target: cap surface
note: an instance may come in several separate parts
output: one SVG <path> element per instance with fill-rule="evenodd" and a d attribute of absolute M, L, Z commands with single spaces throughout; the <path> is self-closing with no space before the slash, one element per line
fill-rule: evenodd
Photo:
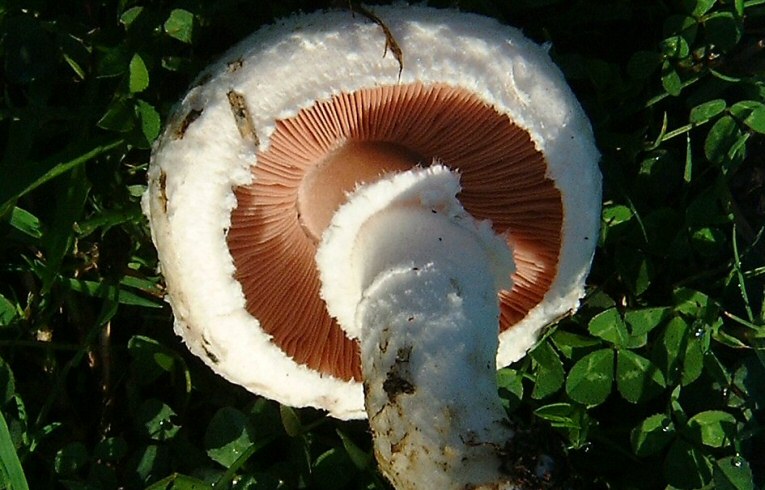
<path fill-rule="evenodd" d="M 513 247 L 516 264 L 512 290 L 501 292 L 501 330 L 498 363 L 501 367 L 521 357 L 536 339 L 540 327 L 577 306 L 597 239 L 600 199 L 598 155 L 586 117 L 544 49 L 525 39 L 520 32 L 489 19 L 456 11 L 398 6 L 375 8 L 404 52 L 404 66 L 399 79 L 399 64 L 391 55 L 381 56 L 387 39 L 378 25 L 346 11 L 301 15 L 262 29 L 237 46 L 203 74 L 176 110 L 153 154 L 144 206 L 150 220 L 180 335 L 217 373 L 251 390 L 290 405 L 321 407 L 342 418 L 364 418 L 357 345 L 328 314 L 320 296 L 314 256 L 320 234 L 348 190 L 385 173 L 437 160 L 461 173 L 461 203 L 475 218 L 491 220 L 496 232 L 506 234 Z"/>

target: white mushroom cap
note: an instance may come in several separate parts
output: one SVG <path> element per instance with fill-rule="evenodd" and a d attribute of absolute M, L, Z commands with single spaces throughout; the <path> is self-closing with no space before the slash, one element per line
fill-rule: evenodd
<path fill-rule="evenodd" d="M 175 328 L 193 351 L 222 376 L 250 390 L 289 405 L 321 407 L 340 419 L 365 417 L 356 343 L 328 316 L 318 296 L 301 294 L 301 288 L 318 292 L 318 279 L 312 254 L 326 218 L 298 218 L 298 214 L 315 206 L 298 203 L 298 193 L 317 194 L 303 187 L 303 177 L 327 157 L 357 143 L 382 160 L 380 173 L 436 158 L 461 171 L 464 208 L 479 219 L 491 219 L 497 231 L 508 235 L 515 252 L 516 270 L 512 290 L 502 293 L 502 329 L 497 360 L 500 367 L 519 359 L 535 342 L 541 327 L 577 307 L 596 242 L 600 204 L 599 158 L 587 119 L 546 50 L 523 37 L 520 31 L 483 17 L 446 10 L 398 6 L 374 8 L 404 52 L 404 70 L 391 55 L 381 56 L 387 39 L 378 25 L 350 12 L 326 12 L 296 16 L 255 32 L 202 74 L 176 110 L 153 152 L 143 210 L 148 215 L 176 320 Z M 279 313 L 259 314 L 266 304 L 283 306 Z M 498 165 L 518 158 L 537 167 Z M 254 222 L 261 217 L 270 227 L 257 232 Z M 376 178 L 372 170 L 360 170 L 360 180 Z M 259 252 L 249 252 L 247 240 L 261 245 Z M 349 177 L 341 190 L 352 190 L 355 180 Z M 500 170 L 488 180 L 482 172 L 491 168 Z M 277 285 L 261 279 L 262 275 L 279 278 Z M 272 213 L 284 209 L 286 221 Z M 306 320 L 306 312 L 323 318 Z M 259 197 L 266 203 L 249 207 Z M 477 197 L 488 192 L 488 202 Z M 558 217 L 546 212 L 558 208 Z M 285 245 L 290 252 L 274 251 Z"/>

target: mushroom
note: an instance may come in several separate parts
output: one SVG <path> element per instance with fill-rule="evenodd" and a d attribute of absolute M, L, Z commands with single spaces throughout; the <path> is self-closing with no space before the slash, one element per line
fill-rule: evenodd
<path fill-rule="evenodd" d="M 157 248 L 177 331 L 191 350 L 224 378 L 289 406 L 321 408 L 340 419 L 369 418 L 381 469 L 397 488 L 515 488 L 519 480 L 503 470 L 503 456 L 514 435 L 497 396 L 496 369 L 522 358 L 545 326 L 578 307 L 597 238 L 601 194 L 597 152 L 587 118 L 545 50 L 514 29 L 487 18 L 455 11 L 394 5 L 360 17 L 337 11 L 297 15 L 257 31 L 204 71 L 175 110 L 154 149 L 143 204 Z"/>

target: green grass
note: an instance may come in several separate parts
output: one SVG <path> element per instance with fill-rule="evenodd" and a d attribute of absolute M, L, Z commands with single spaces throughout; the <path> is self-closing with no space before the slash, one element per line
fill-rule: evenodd
<path fill-rule="evenodd" d="M 364 422 L 339 423 L 314 410 L 294 410 L 254 396 L 212 375 L 174 336 L 151 241 L 139 207 L 151 145 L 171 107 L 201 68 L 258 26 L 297 10 L 347 6 L 343 1 L 170 0 L 165 2 L 8 0 L 0 9 L 2 72 L 0 200 L 0 488 L 157 489 L 387 488 L 376 471 Z M 547 440 L 572 488 L 662 489 L 679 488 L 755 489 L 765 485 L 765 44 L 765 0 L 463 0 L 456 4 L 516 26 L 539 42 L 551 42 L 551 53 L 589 113 L 601 152 L 605 186 L 602 233 L 582 311 L 560 322 L 528 357 L 499 373 L 501 392 L 513 420 Z"/>

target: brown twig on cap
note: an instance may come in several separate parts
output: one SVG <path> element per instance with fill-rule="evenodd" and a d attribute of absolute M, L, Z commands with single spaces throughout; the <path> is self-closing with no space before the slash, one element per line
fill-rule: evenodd
<path fill-rule="evenodd" d="M 244 95 L 234 90 L 228 90 L 227 95 L 231 109 L 235 119 L 236 125 L 242 138 L 252 141 L 256 147 L 259 145 L 259 139 L 256 133 L 253 121 L 245 100 Z"/>
<path fill-rule="evenodd" d="M 162 207 L 163 212 L 167 213 L 168 199 L 166 191 L 167 173 L 161 170 L 158 183 L 159 191 L 159 201 Z"/>
<path fill-rule="evenodd" d="M 390 30 L 384 22 L 376 15 L 367 9 L 362 4 L 357 4 L 355 8 L 361 14 L 378 25 L 382 30 L 386 39 L 383 57 L 387 55 L 388 49 L 390 51 L 398 63 L 399 67 L 398 78 L 400 79 L 404 67 L 403 58 L 403 51 Z M 349 1 L 349 7 L 353 15 L 354 11 L 353 3 Z"/>
<path fill-rule="evenodd" d="M 200 117 L 204 109 L 191 109 L 178 123 L 173 132 L 174 139 L 181 139 L 184 137 L 185 133 L 189 126 Z"/>

